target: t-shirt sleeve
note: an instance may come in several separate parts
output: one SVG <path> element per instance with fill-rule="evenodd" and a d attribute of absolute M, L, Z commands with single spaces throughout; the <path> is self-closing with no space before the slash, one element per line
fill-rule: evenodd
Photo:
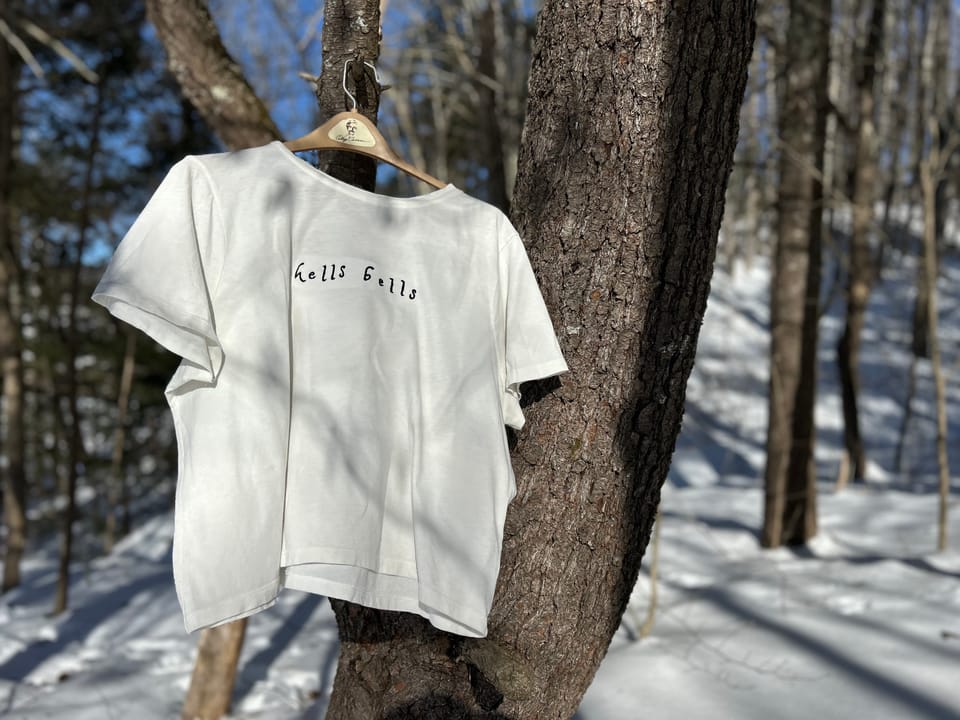
<path fill-rule="evenodd" d="M 216 332 L 211 290 L 222 265 L 223 229 L 210 183 L 204 170 L 194 158 L 187 157 L 173 166 L 116 249 L 92 295 L 92 300 L 104 306 L 111 314 L 137 328 L 183 359 L 166 392 L 175 391 L 189 381 L 215 382 L 223 361 L 222 347 Z"/>
<path fill-rule="evenodd" d="M 515 230 L 505 218 L 501 234 L 500 265 L 501 308 L 503 312 L 505 369 L 503 403 L 505 424 L 518 429 L 522 428 L 525 420 L 520 407 L 520 383 L 552 376 L 568 371 L 548 312 L 523 244 Z"/>

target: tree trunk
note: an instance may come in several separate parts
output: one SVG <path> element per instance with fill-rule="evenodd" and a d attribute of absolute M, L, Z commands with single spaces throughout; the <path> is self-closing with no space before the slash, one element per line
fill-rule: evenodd
<path fill-rule="evenodd" d="M 502 111 L 499 94 L 490 84 L 478 83 L 478 90 L 481 100 L 480 106 L 482 114 L 481 123 L 486 150 L 488 177 L 486 185 L 488 193 L 487 201 L 509 214 L 510 205 L 504 161 L 504 145 L 499 121 Z M 486 7 L 482 10 L 479 19 L 479 54 L 477 62 L 477 69 L 479 73 L 494 82 L 498 81 L 495 58 L 498 49 L 496 32 L 497 20 L 496 7 L 500 0 L 488 0 Z"/>
<path fill-rule="evenodd" d="M 77 362 L 80 352 L 77 324 L 77 307 L 80 300 L 80 276 L 88 233 L 91 225 L 91 196 L 94 179 L 94 172 L 100 140 L 100 129 L 103 105 L 103 83 L 94 86 L 95 99 L 93 107 L 87 161 L 78 219 L 79 231 L 69 292 L 69 313 L 66 325 L 61 331 L 66 351 L 66 388 L 69 411 L 66 503 L 63 518 L 57 585 L 53 614 L 59 614 L 67 609 L 69 589 L 69 568 L 72 555 L 73 527 L 76 517 L 76 493 L 79 469 L 83 451 L 80 422 Z"/>
<path fill-rule="evenodd" d="M 198 644 L 197 656 L 186 699 L 181 714 L 181 720 L 219 720 L 229 709 L 246 628 L 246 618 L 203 631 Z"/>
<path fill-rule="evenodd" d="M 20 565 L 26 543 L 26 479 L 24 467 L 24 434 L 22 342 L 18 299 L 19 289 L 19 237 L 14 225 L 14 213 L 11 203 L 16 137 L 18 122 L 17 84 L 20 66 L 19 58 L 7 43 L 0 43 L 0 359 L 3 377 L 3 419 L 4 435 L 0 451 L 6 458 L 5 466 L 1 466 L 4 522 L 6 530 L 2 593 L 20 584 Z"/>
<path fill-rule="evenodd" d="M 921 21 L 917 21 L 917 13 L 911 14 L 911 22 L 914 27 L 911 37 L 915 39 L 917 47 L 916 55 L 910 59 L 919 67 L 919 71 L 915 70 L 914 89 L 913 136 L 912 140 L 909 165 L 913 172 L 913 177 L 917 179 L 922 171 L 926 118 L 929 108 L 927 95 L 933 93 L 933 33 L 930 18 L 930 3 L 923 3 L 920 8 Z M 913 309 L 911 350 L 915 358 L 929 358 L 929 349 L 927 344 L 929 336 L 927 325 L 928 311 L 925 305 L 928 295 L 925 285 L 925 269 L 921 260 L 917 269 L 917 290 Z M 923 200 L 922 188 L 919 188 L 919 201 L 922 207 Z M 921 256 L 923 241 L 921 237 Z"/>
<path fill-rule="evenodd" d="M 936 450 L 939 483 L 939 497 L 937 547 L 940 552 L 947 549 L 947 528 L 950 475 L 947 449 L 948 431 L 945 382 L 942 369 L 938 335 L 937 302 L 936 286 L 938 261 L 937 256 L 937 211 L 937 188 L 951 155 L 960 148 L 960 135 L 948 137 L 942 146 L 936 118 L 931 116 L 930 123 L 932 131 L 931 145 L 927 156 L 920 166 L 920 173 L 924 220 L 922 265 L 925 278 L 926 304 L 928 313 L 927 324 L 929 335 L 928 344 L 934 381 L 937 429 L 936 436 Z"/>
<path fill-rule="evenodd" d="M 838 347 L 838 359 L 844 417 L 844 443 L 854 482 L 865 481 L 866 459 L 859 418 L 858 401 L 860 390 L 859 362 L 861 342 L 866 310 L 875 273 L 869 237 L 874 223 L 874 203 L 876 196 L 877 156 L 874 112 L 876 71 L 883 45 L 885 0 L 874 0 L 870 22 L 868 39 L 857 67 L 858 121 L 853 180 L 853 217 L 847 272 L 845 329 Z"/>
<path fill-rule="evenodd" d="M 208 125 L 228 148 L 235 149 L 262 145 L 278 138 L 280 134 L 266 108 L 247 83 L 239 66 L 225 49 L 215 24 L 203 0 L 147 0 L 147 14 L 168 54 L 167 67 L 178 83 L 184 95 L 195 107 Z"/>
<path fill-rule="evenodd" d="M 108 506 L 105 520 L 104 535 L 104 549 L 107 553 L 111 552 L 118 538 L 126 535 L 130 530 L 129 507 L 129 495 L 123 469 L 123 461 L 129 403 L 135 367 L 137 331 L 128 325 L 125 329 L 126 340 L 117 403 L 117 424 L 114 434 L 114 441 L 108 490 Z M 120 518 L 118 531 L 118 513 Z"/>
<path fill-rule="evenodd" d="M 350 59 L 376 64 L 380 50 L 380 17 L 379 0 L 330 0 L 325 4 L 322 37 L 323 70 L 319 80 L 317 96 L 321 117 L 325 120 L 348 106 L 343 86 L 344 64 Z M 371 191 L 376 187 L 376 161 L 360 154 L 332 150 L 320 153 L 320 167 L 329 174 Z M 357 110 L 376 124 L 380 89 L 375 83 L 371 71 L 360 62 L 352 62 L 348 74 L 348 87 L 357 100 Z"/>
<path fill-rule="evenodd" d="M 950 485 L 950 477 L 947 450 L 947 439 L 948 435 L 945 384 L 941 364 L 938 336 L 936 280 L 937 276 L 936 193 L 938 174 L 929 163 L 923 163 L 921 170 L 921 179 L 924 212 L 923 261 L 928 319 L 927 325 L 929 333 L 928 343 L 935 389 L 937 429 L 936 438 L 936 450 L 939 478 L 939 497 L 937 549 L 943 552 L 947 547 L 947 513 Z"/>
<path fill-rule="evenodd" d="M 771 295 L 771 346 L 769 408 L 762 545 L 766 547 L 803 543 L 816 533 L 816 477 L 813 461 L 817 334 L 822 234 L 822 175 L 826 122 L 826 98 L 831 0 L 791 0 L 785 52 L 786 88 L 780 114 L 780 167 L 778 235 Z"/>
<path fill-rule="evenodd" d="M 416 616 L 345 606 L 337 611 L 343 645 L 327 719 L 380 718 L 568 718 L 574 713 L 615 632 L 637 577 L 682 416 L 684 394 L 707 296 L 726 182 L 731 166 L 752 35 L 753 2 L 715 4 L 548 2 L 541 9 L 513 213 L 557 326 L 571 371 L 561 383 L 545 381 L 528 388 L 527 423 L 513 451 L 519 491 L 508 512 L 499 585 L 486 639 L 472 640 L 437 632 Z"/>

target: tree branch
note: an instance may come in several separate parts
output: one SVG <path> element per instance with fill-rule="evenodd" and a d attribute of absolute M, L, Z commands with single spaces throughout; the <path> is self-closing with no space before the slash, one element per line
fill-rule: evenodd
<path fill-rule="evenodd" d="M 262 145 L 279 138 L 280 134 L 267 109 L 246 80 L 240 67 L 227 51 L 206 5 L 202 0 L 147 0 L 147 13 L 168 53 L 168 68 L 179 84 L 184 96 L 198 111 L 210 128 L 229 149 L 237 149 Z"/>

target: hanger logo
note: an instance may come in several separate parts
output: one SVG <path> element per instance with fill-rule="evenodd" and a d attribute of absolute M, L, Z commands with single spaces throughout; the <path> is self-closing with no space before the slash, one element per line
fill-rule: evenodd
<path fill-rule="evenodd" d="M 367 128 L 355 118 L 348 117 L 337 123 L 328 133 L 328 137 L 336 142 L 352 146 L 369 147 L 373 147 L 376 143 L 375 139 Z"/>

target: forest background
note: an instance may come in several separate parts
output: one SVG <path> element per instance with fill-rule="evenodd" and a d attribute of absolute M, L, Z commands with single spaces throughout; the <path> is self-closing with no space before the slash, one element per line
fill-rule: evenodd
<path fill-rule="evenodd" d="M 915 490 L 942 498 L 928 520 L 941 550 L 949 548 L 950 473 L 950 386 L 957 360 L 954 305 L 938 313 L 937 295 L 956 260 L 960 146 L 957 92 L 960 81 L 960 11 L 950 0 L 838 0 L 831 2 L 761 2 L 716 261 L 721 274 L 768 267 L 770 345 L 765 355 L 740 359 L 768 377 L 766 431 L 754 489 L 764 488 L 756 522 L 756 542 L 764 547 L 803 546 L 817 537 L 817 493 L 901 478 Z M 48 586 L 50 611 L 69 613 L 71 576 L 171 506 L 175 487 L 176 445 L 162 391 L 178 360 L 108 316 L 87 300 L 105 261 L 170 165 L 184 155 L 225 148 L 167 70 L 164 48 L 140 4 L 14 2 L 0 11 L 4 53 L 0 70 L 0 130 L 4 305 L 0 333 L 3 352 L 4 591 L 12 592 L 25 581 L 20 565 L 32 550 L 58 537 L 58 578 Z M 386 5 L 379 70 L 393 87 L 382 96 L 380 128 L 402 155 L 430 173 L 509 211 L 516 177 L 538 7 L 530 4 L 395 2 Z M 312 87 L 298 72 L 319 73 L 323 11 L 314 4 L 274 0 L 258 4 L 208 3 L 225 44 L 284 137 L 297 137 L 320 123 Z M 830 463 L 816 462 L 818 368 L 824 352 L 818 327 L 830 308 L 839 308 L 840 327 L 830 348 L 840 402 L 832 407 L 839 431 L 825 434 Z M 885 276 L 912 279 L 904 298 L 910 321 L 885 339 L 901 351 L 887 356 L 862 354 L 880 325 L 869 309 L 883 302 Z M 893 362 L 899 366 L 894 424 L 872 425 L 862 399 Z M 378 191 L 403 194 L 421 191 L 409 178 L 381 166 Z"/>

